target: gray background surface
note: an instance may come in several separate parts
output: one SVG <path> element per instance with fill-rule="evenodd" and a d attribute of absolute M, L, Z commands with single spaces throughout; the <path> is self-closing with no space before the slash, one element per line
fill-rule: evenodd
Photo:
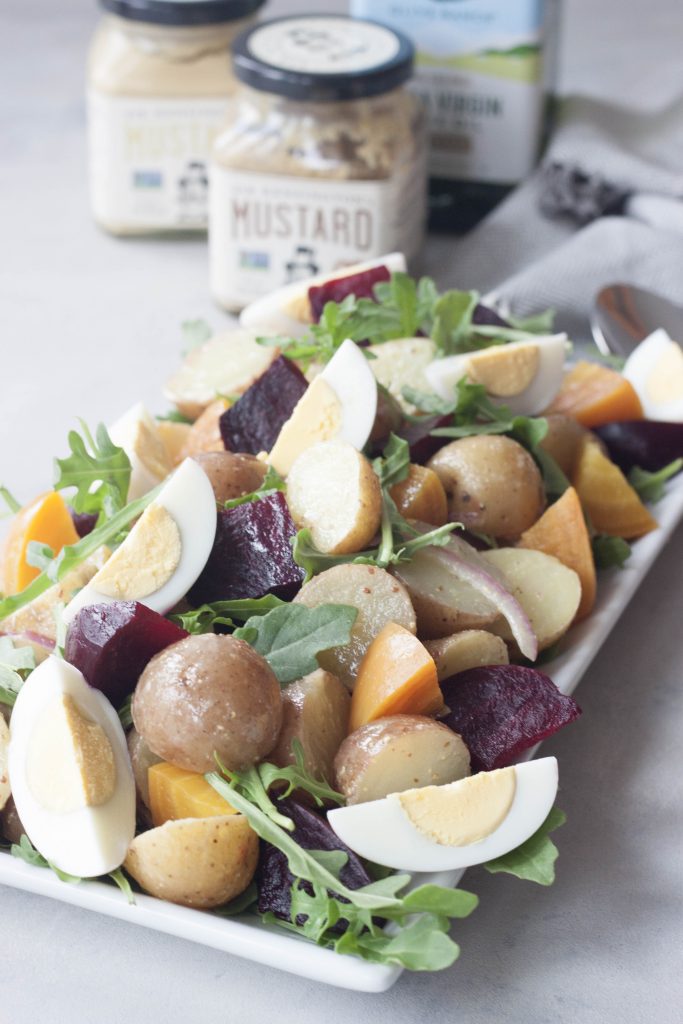
<path fill-rule="evenodd" d="M 261 1021 L 271 1016 L 286 1022 L 361 1019 L 369 1024 L 414 1022 L 603 1024 L 607 1022 L 674 1024 L 682 1019 L 682 831 L 681 808 L 683 692 L 681 617 L 683 533 L 679 530 L 588 672 L 577 694 L 585 716 L 543 749 L 561 758 L 562 805 L 570 819 L 558 837 L 561 853 L 557 883 L 548 891 L 473 869 L 465 883 L 482 898 L 480 908 L 456 929 L 463 953 L 457 966 L 436 976 L 404 976 L 393 990 L 382 996 L 357 995 L 310 983 L 217 952 L 9 889 L 0 888 L 0 1024 L 114 1022 Z M 205 246 L 199 242 L 116 241 L 98 232 L 90 220 L 85 189 L 83 75 L 85 51 L 97 14 L 89 0 L 3 0 L 0 32 L 0 478 L 25 500 L 51 481 L 51 458 L 78 416 L 106 422 L 141 397 L 157 410 L 164 408 L 158 385 L 178 360 L 180 321 L 202 315 L 218 326 L 222 319 L 207 297 Z M 561 80 L 563 89 L 638 107 L 644 82 L 651 102 L 663 106 L 681 90 L 680 53 L 683 12 L 675 0 L 654 0 L 646 7 L 633 0 L 567 0 Z M 427 265 L 451 268 L 438 276 L 442 286 L 459 280 L 449 241 L 439 240 L 428 249 Z M 343 3 L 297 4 L 273 1 L 270 10 L 343 9 Z"/>

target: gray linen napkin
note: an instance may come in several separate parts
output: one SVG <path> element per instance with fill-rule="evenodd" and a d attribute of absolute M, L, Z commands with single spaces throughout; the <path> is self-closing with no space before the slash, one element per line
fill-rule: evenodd
<path fill-rule="evenodd" d="M 494 293 L 523 315 L 551 305 L 557 310 L 557 326 L 579 341 L 588 339 L 588 315 L 596 292 L 605 285 L 616 282 L 633 283 L 656 291 L 674 300 L 683 301 L 683 235 L 622 217 L 604 217 L 579 230 L 570 222 L 544 219 L 539 210 L 540 176 L 538 172 L 511 194 L 476 230 L 460 240 L 437 238 L 431 246 L 424 270 L 448 285 Z M 576 96 L 563 102 L 559 125 L 544 159 L 577 165 L 627 189 L 683 197 L 683 98 L 657 111 L 638 112 Z"/>

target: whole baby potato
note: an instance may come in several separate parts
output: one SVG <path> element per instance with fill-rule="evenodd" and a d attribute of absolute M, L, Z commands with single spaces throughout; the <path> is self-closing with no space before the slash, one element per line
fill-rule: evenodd
<path fill-rule="evenodd" d="M 282 700 L 278 680 L 266 661 L 248 644 L 231 636 L 204 634 L 183 639 L 162 651 L 151 660 L 139 679 L 132 702 L 132 711 L 135 727 L 153 753 L 163 759 L 189 771 L 204 773 L 215 768 L 214 751 L 227 768 L 237 770 L 247 768 L 264 758 L 276 743 L 282 722 Z"/>
<path fill-rule="evenodd" d="M 212 451 L 197 454 L 192 456 L 205 472 L 213 488 L 216 500 L 220 504 L 256 491 L 262 484 L 267 468 L 265 464 L 251 455 L 234 453 L 226 451 Z"/>
<path fill-rule="evenodd" d="M 518 442 L 501 435 L 476 435 L 451 442 L 434 455 L 427 464 L 441 480 L 449 498 L 449 517 L 473 531 L 508 540 L 515 540 L 538 519 L 543 512 L 545 499 L 541 475 L 532 457 Z"/>

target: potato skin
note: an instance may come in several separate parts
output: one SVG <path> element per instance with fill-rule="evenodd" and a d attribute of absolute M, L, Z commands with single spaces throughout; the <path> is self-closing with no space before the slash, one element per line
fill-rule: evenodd
<path fill-rule="evenodd" d="M 428 466 L 437 473 L 449 497 L 449 513 L 451 520 L 462 522 L 468 529 L 506 540 L 515 540 L 540 517 L 544 509 L 545 499 L 541 475 L 533 459 L 525 449 L 515 441 L 502 435 L 477 435 L 454 441 L 444 447 L 429 460 Z"/>
<path fill-rule="evenodd" d="M 436 664 L 439 681 L 471 668 L 488 665 L 509 664 L 509 657 L 506 645 L 502 638 L 484 630 L 473 629 L 460 632 L 446 637 L 425 641 L 425 645 Z"/>
<path fill-rule="evenodd" d="M 335 788 L 345 796 L 349 805 L 382 798 L 390 793 L 431 785 L 441 785 L 470 775 L 470 758 L 468 749 L 459 735 L 444 725 L 426 717 L 414 715 L 394 715 L 379 719 L 361 727 L 349 735 L 341 745 L 335 758 L 334 767 Z"/>
<path fill-rule="evenodd" d="M 223 450 L 199 453 L 192 456 L 205 472 L 213 488 L 216 501 L 221 504 L 257 490 L 263 482 L 267 468 L 265 464 L 251 455 L 234 453 Z"/>
<path fill-rule="evenodd" d="M 228 407 L 229 403 L 224 399 L 219 398 L 209 404 L 200 414 L 190 428 L 180 452 L 180 461 L 187 457 L 194 457 L 202 452 L 223 451 L 224 447 L 220 430 L 219 421 L 222 414 Z"/>
<path fill-rule="evenodd" d="M 153 752 L 161 758 L 189 771 L 206 772 L 215 768 L 214 750 L 227 768 L 238 770 L 249 767 L 266 756 L 275 744 L 282 724 L 282 702 L 278 680 L 265 660 L 245 642 L 226 635 L 205 634 L 186 638 L 167 648 L 151 660 L 140 677 L 133 697 L 132 711 L 135 727 Z"/>
<path fill-rule="evenodd" d="M 374 566 L 350 563 L 331 567 L 316 576 L 302 587 L 294 600 L 311 608 L 324 604 L 335 603 L 352 605 L 359 610 L 352 630 L 349 644 L 323 652 L 317 657 L 321 666 L 338 677 L 348 690 L 353 690 L 358 669 L 370 643 L 388 622 L 393 621 L 416 634 L 416 617 L 408 592 L 401 582 L 382 569 Z"/>
<path fill-rule="evenodd" d="M 258 838 L 242 815 L 236 815 L 171 821 L 137 836 L 132 842 L 124 863 L 125 870 L 149 893 L 161 899 L 185 906 L 206 909 L 219 906 L 233 899 L 245 890 L 253 878 L 258 859 Z"/>
<path fill-rule="evenodd" d="M 321 668 L 287 686 L 282 690 L 283 708 L 283 724 L 277 743 L 268 756 L 269 761 L 281 767 L 296 763 L 292 746 L 295 739 L 301 743 L 306 768 L 313 777 L 331 782 L 334 758 L 348 731 L 350 704 L 349 693 L 337 677 Z"/>
<path fill-rule="evenodd" d="M 136 786 L 138 805 L 138 811 L 148 812 L 150 808 L 148 777 L 148 769 L 154 764 L 159 763 L 162 759 L 153 752 L 140 734 L 133 726 L 127 734 L 127 745 Z"/>

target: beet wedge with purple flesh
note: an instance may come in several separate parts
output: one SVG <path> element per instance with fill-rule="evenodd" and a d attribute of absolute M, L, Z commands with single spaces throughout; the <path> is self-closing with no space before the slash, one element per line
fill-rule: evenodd
<path fill-rule="evenodd" d="M 204 570 L 188 594 L 189 601 L 196 606 L 213 601 L 260 597 L 270 593 L 284 599 L 291 599 L 301 587 L 305 573 L 293 560 L 291 542 L 297 531 L 282 492 L 276 492 L 261 499 L 218 511 L 217 529 L 213 547 Z"/>
<path fill-rule="evenodd" d="M 578 718 L 582 711 L 572 698 L 561 693 L 549 676 L 534 668 L 516 665 L 498 665 L 474 668 L 454 675 L 440 684 L 445 702 L 450 711 L 441 720 L 461 736 L 470 751 L 472 771 L 490 771 L 515 763 L 522 753 Z"/>

